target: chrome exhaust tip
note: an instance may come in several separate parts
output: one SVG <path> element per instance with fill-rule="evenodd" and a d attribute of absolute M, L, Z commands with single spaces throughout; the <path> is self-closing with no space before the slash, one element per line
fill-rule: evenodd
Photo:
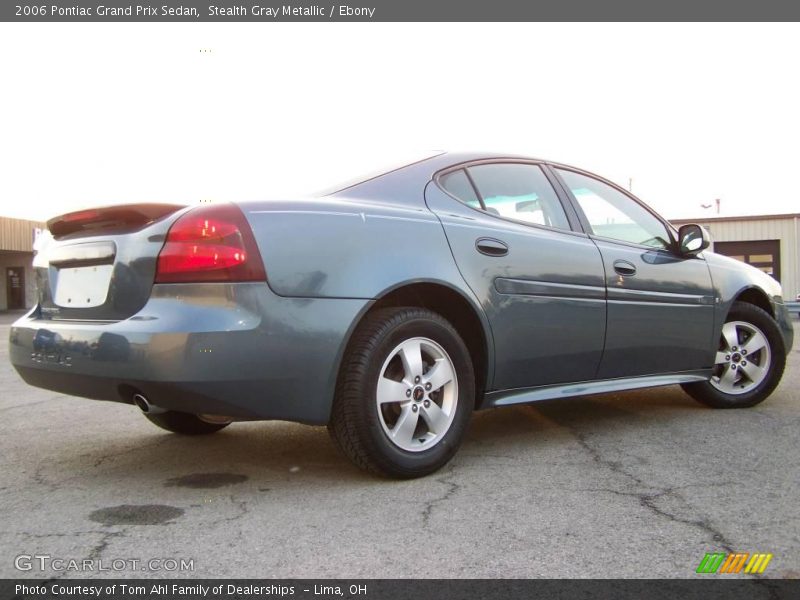
<path fill-rule="evenodd" d="M 165 409 L 163 409 L 151 404 L 148 400 L 143 394 L 139 393 L 134 393 L 132 397 L 133 402 L 143 413 L 148 414 L 156 414 L 165 412 Z"/>

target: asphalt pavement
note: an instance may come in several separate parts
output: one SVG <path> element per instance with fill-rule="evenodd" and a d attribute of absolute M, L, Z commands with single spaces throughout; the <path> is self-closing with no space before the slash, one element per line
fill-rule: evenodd
<path fill-rule="evenodd" d="M 447 468 L 424 479 L 400 482 L 378 479 L 355 469 L 335 448 L 324 428 L 282 422 L 235 423 L 220 433 L 204 438 L 185 438 L 158 430 L 132 406 L 74 398 L 26 386 L 9 365 L 6 341 L 13 314 L 0 316 L 0 410 L 6 426 L 0 439 L 0 577 L 238 577 L 363 578 L 692 577 L 705 552 L 766 552 L 774 554 L 763 576 L 800 578 L 800 342 L 791 353 L 781 386 L 763 405 L 747 410 L 714 410 L 701 406 L 675 387 L 599 395 L 475 413 L 463 447 Z M 94 571 L 73 570 L 87 558 Z"/>

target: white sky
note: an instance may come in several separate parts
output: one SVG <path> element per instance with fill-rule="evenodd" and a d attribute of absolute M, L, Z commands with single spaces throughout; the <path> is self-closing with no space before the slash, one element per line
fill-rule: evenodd
<path fill-rule="evenodd" d="M 374 24 L 283 23 L 243 24 L 2 24 L 0 31 L 0 215 L 41 219 L 89 205 L 145 201 L 194 203 L 200 199 L 231 200 L 303 195 L 418 151 L 436 149 L 514 152 L 576 164 L 626 186 L 633 177 L 633 191 L 668 218 L 713 216 L 700 206 L 722 198 L 722 215 L 800 212 L 800 188 L 790 184 L 800 158 L 800 27 L 795 24 Z"/>

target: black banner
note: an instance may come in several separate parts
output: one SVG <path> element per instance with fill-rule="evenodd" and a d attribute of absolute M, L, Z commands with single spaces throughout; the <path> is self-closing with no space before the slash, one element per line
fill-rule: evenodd
<path fill-rule="evenodd" d="M 216 579 L 142 580 L 63 579 L 42 581 L 30 580 L 0 580 L 0 599 L 23 600 L 252 600 L 268 598 L 276 599 L 355 600 L 489 600 L 568 599 L 597 598 L 665 600 L 700 598 L 707 600 L 771 600 L 800 597 L 800 580 L 734 579 L 712 575 L 707 579 L 683 580 L 520 580 L 512 579 L 490 580 L 343 580 L 220 580 Z"/>
<path fill-rule="evenodd" d="M 632 21 L 796 21 L 800 19 L 800 3 L 784 0 L 743 1 L 739 0 L 571 0 L 557 1 L 493 0 L 489 2 L 465 2 L 461 0 L 353 0 L 347 3 L 298 1 L 285 3 L 268 0 L 164 0 L 132 2 L 128 0 L 4 0 L 0 5 L 0 21 L 55 22 L 280 22 L 285 21 L 334 22 L 351 21 L 471 22 Z"/>

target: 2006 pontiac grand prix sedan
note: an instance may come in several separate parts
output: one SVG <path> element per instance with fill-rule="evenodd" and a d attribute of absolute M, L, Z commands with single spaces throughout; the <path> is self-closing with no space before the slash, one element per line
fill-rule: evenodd
<path fill-rule="evenodd" d="M 417 477 L 437 470 L 455 454 L 473 410 L 584 394 L 677 384 L 699 401 L 715 408 L 751 407 L 768 397 L 780 380 L 793 334 L 778 282 L 754 268 L 708 251 L 708 234 L 696 224 L 675 229 L 635 197 L 607 180 L 574 167 L 519 157 L 441 153 L 311 199 L 186 207 L 149 204 L 116 206 L 67 214 L 47 222 L 51 237 L 34 256 L 39 302 L 10 331 L 10 359 L 28 384 L 77 396 L 135 404 L 157 426 L 181 434 L 209 434 L 237 420 L 279 419 L 327 425 L 338 445 L 358 466 L 389 477 Z"/>

